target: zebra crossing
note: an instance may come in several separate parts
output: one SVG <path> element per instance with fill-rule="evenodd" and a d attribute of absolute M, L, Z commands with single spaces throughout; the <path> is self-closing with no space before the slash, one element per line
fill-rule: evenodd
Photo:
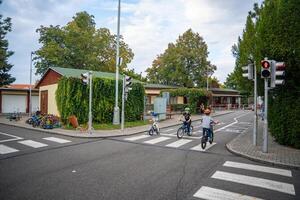
<path fill-rule="evenodd" d="M 205 149 L 202 149 L 200 144 L 201 138 L 202 136 L 197 137 L 193 137 L 189 136 L 185 138 L 181 139 L 177 139 L 177 137 L 172 137 L 175 135 L 167 134 L 162 134 L 158 136 L 142 135 L 127 137 L 123 138 L 123 140 L 127 141 L 140 143 L 143 144 L 157 145 L 171 148 L 186 149 L 184 150 L 198 151 L 202 152 L 206 151 L 215 145 L 217 144 L 214 141 L 211 145 L 208 141 Z"/>
<path fill-rule="evenodd" d="M 41 148 L 49 146 L 56 144 L 63 144 L 72 142 L 72 141 L 56 137 L 43 137 L 45 138 L 39 139 L 41 141 L 36 141 L 28 139 L 19 138 L 17 142 L 17 140 L 9 141 L 9 144 L 5 143 L 6 144 L 0 144 L 0 155 L 10 154 L 13 153 L 22 151 L 27 147 L 35 149 Z M 19 148 L 21 147 L 15 144 L 20 144 L 24 147 Z M 19 147 L 14 147 L 17 146 Z"/>
<path fill-rule="evenodd" d="M 279 192 L 281 195 L 285 195 L 288 200 L 296 195 L 294 185 L 290 183 L 285 182 L 271 179 L 268 175 L 272 174 L 275 175 L 276 179 L 280 179 L 282 175 L 284 177 L 292 178 L 292 172 L 289 170 L 263 166 L 237 162 L 227 161 L 222 165 L 222 169 L 214 172 L 210 179 L 224 182 L 224 184 L 227 183 L 241 184 L 241 186 L 260 188 L 261 189 L 270 191 L 275 193 Z M 197 199 L 216 200 L 247 200 L 254 199 L 258 200 L 262 199 L 261 197 L 249 196 L 249 194 L 236 193 L 235 191 L 224 190 L 215 186 L 211 187 L 209 185 L 204 185 L 192 196 Z M 251 175 L 247 175 L 243 174 L 239 171 L 234 171 L 234 173 L 225 170 L 230 168 L 242 170 L 244 173 L 251 172 Z M 268 178 L 262 178 L 262 173 L 266 175 Z M 248 193 L 247 187 L 243 192 Z M 253 172 L 258 174 L 255 176 L 253 176 Z M 260 194 L 263 198 L 263 194 Z M 210 182 L 211 186 L 213 184 Z"/>

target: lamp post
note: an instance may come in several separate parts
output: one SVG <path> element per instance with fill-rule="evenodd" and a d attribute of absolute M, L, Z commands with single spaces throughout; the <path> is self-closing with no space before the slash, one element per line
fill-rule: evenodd
<path fill-rule="evenodd" d="M 118 14 L 117 31 L 117 37 L 116 54 L 116 78 L 115 95 L 115 105 L 114 109 L 113 124 L 118 125 L 120 124 L 120 114 L 118 104 L 118 89 L 119 71 L 119 46 L 120 28 L 120 11 L 121 7 L 120 6 L 120 1 L 122 0 L 119 0 L 118 3 Z"/>
<path fill-rule="evenodd" d="M 35 52 L 31 52 L 30 61 L 30 78 L 29 93 L 29 116 L 33 115 L 32 114 L 32 87 L 31 89 L 32 81 L 32 57 L 34 53 Z"/>

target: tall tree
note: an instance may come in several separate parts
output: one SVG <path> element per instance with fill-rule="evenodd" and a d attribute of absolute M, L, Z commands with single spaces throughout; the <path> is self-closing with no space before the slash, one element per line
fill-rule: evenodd
<path fill-rule="evenodd" d="M 90 15 L 86 12 L 79 12 L 73 18 L 73 20 L 63 27 L 57 26 L 46 27 L 42 26 L 36 31 L 40 34 L 39 42 L 43 45 L 40 49 L 36 51 L 36 57 L 34 58 L 36 61 L 37 74 L 42 74 L 50 67 L 60 67 L 82 69 L 88 69 L 98 71 L 115 72 L 116 50 L 116 35 L 112 35 L 108 28 L 102 28 L 96 29 L 95 25 L 94 16 Z M 120 67 L 120 72 L 125 71 L 128 63 L 130 63 L 134 55 L 132 51 L 121 37 L 120 42 L 120 57 L 122 57 L 122 64 Z"/>
<path fill-rule="evenodd" d="M 180 35 L 175 44 L 173 43 L 169 43 L 168 47 L 163 54 L 158 55 L 156 59 L 153 61 L 152 66 L 146 70 L 147 74 L 147 78 L 150 82 L 154 82 L 158 83 L 175 85 L 187 87 L 204 87 L 206 83 L 206 79 L 207 75 L 212 73 L 217 67 L 213 65 L 207 60 L 208 54 L 207 46 L 202 37 L 198 33 L 194 33 L 190 28 L 182 35 Z"/>
<path fill-rule="evenodd" d="M 9 40 L 5 39 L 6 34 L 11 31 L 11 25 L 12 27 L 11 18 L 8 18 L 10 17 L 4 18 L 0 13 L 0 87 L 4 85 L 7 85 L 15 81 L 15 78 L 12 77 L 11 74 L 8 73 L 14 65 L 8 63 L 8 59 L 12 54 L 13 56 L 13 51 L 9 51 L 8 48 L 8 41 Z M 2 4 L 2 1 L 0 0 L 0 4 Z"/>

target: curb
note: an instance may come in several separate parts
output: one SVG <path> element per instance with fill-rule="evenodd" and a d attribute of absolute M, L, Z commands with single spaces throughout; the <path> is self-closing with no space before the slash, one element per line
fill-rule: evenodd
<path fill-rule="evenodd" d="M 139 131 L 127 134 L 120 134 L 105 136 L 88 136 L 74 135 L 70 135 L 66 133 L 54 131 L 52 128 L 52 130 L 44 129 L 38 129 L 36 128 L 23 126 L 15 124 L 9 124 L 4 122 L 0 122 L 0 124 L 21 128 L 24 128 L 30 130 L 38 131 L 47 133 L 51 134 L 68 136 L 69 137 L 86 139 L 101 138 L 110 138 L 126 136 L 134 135 L 142 133 L 146 131 L 146 130 Z M 220 116 L 233 113 L 235 111 L 228 111 L 230 112 L 218 114 L 213 116 L 213 117 Z M 168 128 L 174 126 L 179 125 L 182 123 L 178 123 L 170 125 L 168 125 L 160 128 Z M 194 122 L 196 121 L 200 121 L 200 119 L 196 119 L 198 120 L 194 120 Z M 81 134 L 85 134 L 87 133 L 83 133 Z"/>
<path fill-rule="evenodd" d="M 233 140 L 225 145 L 226 148 L 229 152 L 238 156 L 240 156 L 249 160 L 255 161 L 260 163 L 267 164 L 274 166 L 282 167 L 284 168 L 295 169 L 299 170 L 300 168 L 300 166 L 298 165 L 287 164 L 273 161 L 269 161 L 259 158 L 252 156 L 249 155 L 238 151 L 232 150 L 234 149 L 230 147 L 230 144 L 234 139 Z"/>

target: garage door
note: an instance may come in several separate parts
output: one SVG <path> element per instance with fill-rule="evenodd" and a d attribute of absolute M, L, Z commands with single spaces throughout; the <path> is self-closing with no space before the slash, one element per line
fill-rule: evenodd
<path fill-rule="evenodd" d="M 20 95 L 2 95 L 2 113 L 7 113 L 20 112 L 25 113 L 26 111 L 26 105 L 27 99 L 26 101 L 26 96 Z"/>
<path fill-rule="evenodd" d="M 39 110 L 39 96 L 32 96 L 32 112 L 35 112 Z"/>

